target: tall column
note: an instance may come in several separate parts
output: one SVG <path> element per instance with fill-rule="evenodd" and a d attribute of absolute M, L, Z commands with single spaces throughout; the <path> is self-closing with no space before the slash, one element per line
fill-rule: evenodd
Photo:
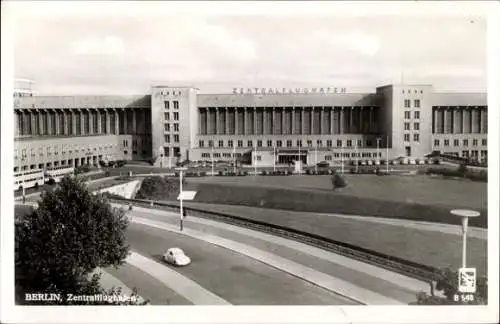
<path fill-rule="evenodd" d="M 446 134 L 448 133 L 448 107 L 444 107 L 443 110 L 443 133 Z"/>
<path fill-rule="evenodd" d="M 234 133 L 235 135 L 239 135 L 239 120 L 238 107 L 235 107 L 234 110 Z"/>
<path fill-rule="evenodd" d="M 360 107 L 359 110 L 359 126 L 358 133 L 364 133 L 363 116 L 363 107 Z"/>
<path fill-rule="evenodd" d="M 303 135 L 304 135 L 305 126 L 304 122 L 305 108 L 306 107 L 301 107 L 301 117 L 300 130 L 300 134 Z"/>
<path fill-rule="evenodd" d="M 340 112 L 340 126 L 339 128 L 340 134 L 344 134 L 345 133 L 344 130 L 344 107 L 341 107 Z"/>
<path fill-rule="evenodd" d="M 351 107 L 350 112 L 350 118 L 349 133 L 354 133 L 354 124 L 353 120 L 354 112 L 355 107 L 353 107 L 355 106 Z"/>
<path fill-rule="evenodd" d="M 314 121 L 315 107 L 311 107 L 310 110 L 310 134 L 312 135 L 316 133 L 314 128 L 315 124 Z"/>
<path fill-rule="evenodd" d="M 292 107 L 292 116 L 291 120 L 292 128 L 292 135 L 296 134 L 295 133 L 295 107 Z"/>
<path fill-rule="evenodd" d="M 76 136 L 77 132 L 76 131 L 77 128 L 75 127 L 77 126 L 76 123 L 76 113 L 75 109 L 71 109 L 72 119 L 72 124 L 71 124 L 73 136 Z"/>
<path fill-rule="evenodd" d="M 243 110 L 243 124 L 244 128 L 243 129 L 243 133 L 244 135 L 248 135 L 249 134 L 248 129 L 249 131 L 248 122 L 249 124 L 249 119 L 248 117 L 250 112 L 249 111 L 248 107 L 244 107 Z"/>
<path fill-rule="evenodd" d="M 87 109 L 83 109 L 81 110 L 80 111 L 80 134 L 83 135 L 87 135 L 89 134 L 85 134 L 85 110 Z"/>
<path fill-rule="evenodd" d="M 469 107 L 469 133 L 473 133 L 473 127 L 474 123 L 473 118 L 474 116 L 473 111 L 474 113 L 474 109 L 473 107 Z"/>
<path fill-rule="evenodd" d="M 272 107 L 272 117 L 271 130 L 271 134 L 275 135 L 276 133 L 276 114 L 275 107 Z"/>
<path fill-rule="evenodd" d="M 60 113 L 58 109 L 56 109 L 54 110 L 55 118 L 55 126 L 54 124 L 55 129 L 55 133 L 53 134 L 57 135 L 55 136 L 60 135 Z"/>
<path fill-rule="evenodd" d="M 120 134 L 119 128 L 120 122 L 119 115 L 119 109 L 114 109 L 113 112 L 115 116 L 115 126 L 114 124 L 115 129 L 115 133 L 116 135 Z M 89 119 L 89 124 L 90 122 L 90 117 Z M 145 118 L 142 119 L 145 120 Z"/>
<path fill-rule="evenodd" d="M 330 130 L 329 134 L 332 135 L 334 134 L 334 125 L 335 107 L 331 106 L 329 110 L 330 126 Z"/>
<path fill-rule="evenodd" d="M 282 135 L 286 134 L 285 129 L 285 124 L 286 120 L 285 115 L 286 117 L 286 110 L 284 106 L 281 111 L 282 111 L 281 114 L 281 133 Z"/>
<path fill-rule="evenodd" d="M 325 134 L 324 129 L 326 128 L 325 126 L 324 111 L 325 107 L 323 106 L 322 105 L 320 112 L 320 125 L 319 134 Z"/>
<path fill-rule="evenodd" d="M 224 126 L 225 134 L 228 135 L 229 133 L 229 128 L 228 107 L 224 107 L 225 111 L 225 115 L 224 120 L 225 128 Z"/>
<path fill-rule="evenodd" d="M 478 107 L 473 107 L 472 110 L 472 122 L 473 128 L 472 133 L 478 133 L 480 129 L 480 119 L 478 123 L 478 119 L 479 111 Z"/>
<path fill-rule="evenodd" d="M 38 134 L 40 135 L 44 135 L 45 133 L 45 126 L 44 119 L 45 111 L 44 109 L 40 109 L 38 115 L 38 124 L 39 130 Z"/>
<path fill-rule="evenodd" d="M 255 107 L 253 107 L 253 132 L 252 132 L 255 136 L 257 133 L 257 108 Z"/>
<path fill-rule="evenodd" d="M 465 107 L 462 107 L 461 111 L 462 117 L 462 133 L 465 134 L 466 132 L 466 118 L 467 112 Z"/>
<path fill-rule="evenodd" d="M 485 110 L 482 108 L 480 108 L 480 133 L 486 133 L 484 128 L 485 120 Z"/>
<path fill-rule="evenodd" d="M 134 108 L 132 111 L 132 118 L 133 124 L 132 126 L 133 130 L 133 134 L 137 134 L 137 124 L 136 111 Z"/>
<path fill-rule="evenodd" d="M 268 134 L 268 129 L 267 110 L 265 106 L 262 110 L 262 134 Z"/>
<path fill-rule="evenodd" d="M 438 134 L 438 110 L 439 109 L 435 108 L 433 110 L 433 123 L 434 133 Z"/>
<path fill-rule="evenodd" d="M 101 112 L 98 108 L 96 111 L 97 125 L 97 134 L 102 134 L 102 125 Z"/>
<path fill-rule="evenodd" d="M 51 113 L 52 109 L 47 109 L 46 112 L 46 116 L 47 116 L 46 120 L 46 124 L 45 126 L 47 131 L 47 135 L 53 135 L 52 115 Z"/>
<path fill-rule="evenodd" d="M 220 123 L 219 118 L 220 120 L 219 112 L 219 108 L 217 107 L 215 107 L 215 121 L 214 126 L 215 130 L 214 132 L 216 135 L 219 134 L 220 129 L 219 124 Z"/>

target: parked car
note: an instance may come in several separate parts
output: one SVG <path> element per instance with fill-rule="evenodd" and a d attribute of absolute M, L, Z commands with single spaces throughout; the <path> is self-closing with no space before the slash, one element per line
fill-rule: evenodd
<path fill-rule="evenodd" d="M 366 166 L 367 164 L 368 163 L 364 160 L 362 160 L 361 163 L 362 166 Z"/>
<path fill-rule="evenodd" d="M 409 159 L 409 164 L 411 165 L 415 165 L 416 163 L 415 159 Z"/>
<path fill-rule="evenodd" d="M 373 165 L 373 161 L 369 160 L 368 159 L 367 164 L 368 166 L 372 166 Z"/>
<path fill-rule="evenodd" d="M 330 165 L 328 162 L 324 161 L 317 163 L 317 167 L 321 167 L 324 168 L 331 166 Z"/>
<path fill-rule="evenodd" d="M 375 160 L 374 163 L 374 165 L 378 165 L 377 166 L 381 164 L 380 160 Z"/>
<path fill-rule="evenodd" d="M 182 249 L 173 247 L 167 250 L 163 256 L 163 260 L 168 263 L 177 266 L 185 266 L 189 264 L 190 264 L 191 260 L 184 252 Z"/>

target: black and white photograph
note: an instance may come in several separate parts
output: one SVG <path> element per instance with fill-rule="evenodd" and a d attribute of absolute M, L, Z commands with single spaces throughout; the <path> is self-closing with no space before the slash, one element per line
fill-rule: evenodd
<path fill-rule="evenodd" d="M 362 323 L 447 322 L 480 323 L 498 322 L 498 146 L 498 80 L 492 50 L 498 49 L 493 13 L 500 11 L 496 2 L 302 2 L 264 2 L 2 1 L 2 201 L 2 323 L 142 322 L 147 323 Z"/>

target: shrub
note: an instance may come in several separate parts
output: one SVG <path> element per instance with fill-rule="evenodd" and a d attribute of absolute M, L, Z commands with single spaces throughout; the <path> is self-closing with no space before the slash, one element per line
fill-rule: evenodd
<path fill-rule="evenodd" d="M 148 177 L 143 180 L 140 188 L 136 195 L 137 200 L 138 199 L 169 200 L 176 200 L 180 190 L 179 185 L 179 179 L 175 178 L 163 177 Z M 186 178 L 183 178 L 183 183 L 184 189 L 187 184 Z"/>
<path fill-rule="evenodd" d="M 265 175 L 263 176 L 267 175 L 267 171 L 263 170 L 262 173 L 262 175 Z"/>
<path fill-rule="evenodd" d="M 347 184 L 343 176 L 342 176 L 338 174 L 334 174 L 332 178 L 333 189 L 336 190 L 336 189 L 346 187 Z"/>
<path fill-rule="evenodd" d="M 311 170 L 309 169 L 306 170 L 306 175 L 311 175 Z"/>
<path fill-rule="evenodd" d="M 221 176 L 225 175 L 224 174 L 224 173 L 221 169 L 219 172 L 218 170 L 218 175 Z"/>
<path fill-rule="evenodd" d="M 461 163 L 458 167 L 457 170 L 457 174 L 460 176 L 465 177 L 468 171 L 466 166 L 465 163 Z"/>

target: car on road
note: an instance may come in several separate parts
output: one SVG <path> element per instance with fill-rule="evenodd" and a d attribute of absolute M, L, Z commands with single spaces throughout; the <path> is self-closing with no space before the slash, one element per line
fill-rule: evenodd
<path fill-rule="evenodd" d="M 177 266 L 185 266 L 189 264 L 190 264 L 191 260 L 184 252 L 182 249 L 178 248 L 170 248 L 164 253 L 163 257 L 163 260 L 168 263 Z"/>
<path fill-rule="evenodd" d="M 328 162 L 324 161 L 317 163 L 317 167 L 321 167 L 324 168 L 331 166 L 330 165 Z"/>

